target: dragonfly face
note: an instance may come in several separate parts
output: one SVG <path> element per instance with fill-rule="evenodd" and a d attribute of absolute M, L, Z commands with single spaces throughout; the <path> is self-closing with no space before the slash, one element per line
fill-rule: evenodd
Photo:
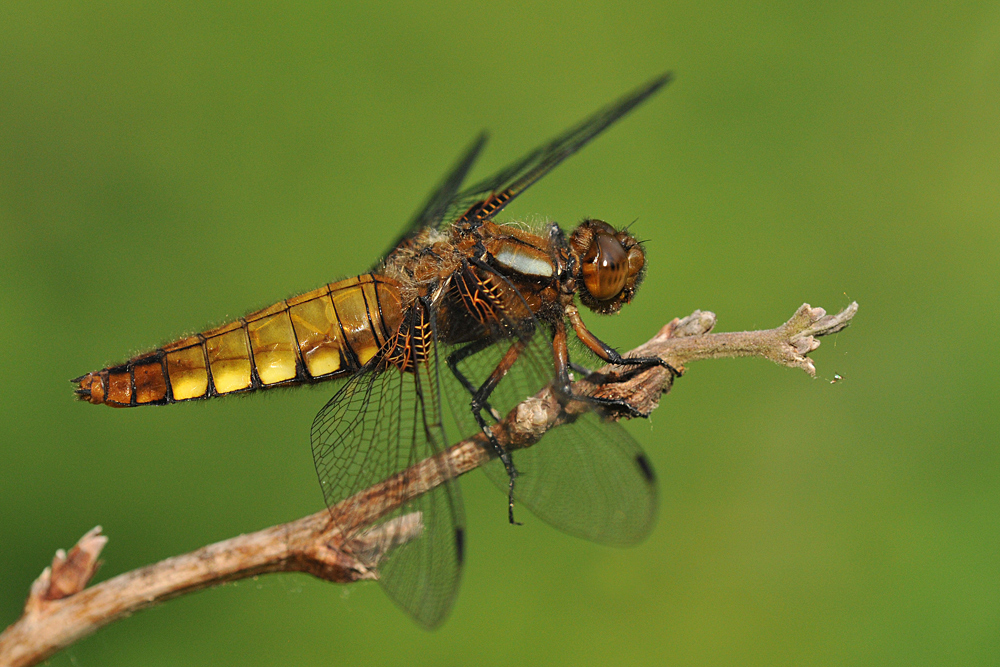
<path fill-rule="evenodd" d="M 576 307 L 576 299 L 597 313 L 614 313 L 633 298 L 645 271 L 644 249 L 629 232 L 598 220 L 584 220 L 568 237 L 556 223 L 534 229 L 493 219 L 516 196 L 670 81 L 662 75 L 485 180 L 462 189 L 463 182 L 486 140 L 482 135 L 467 150 L 387 254 L 370 273 L 329 284 L 244 317 L 74 380 L 79 399 L 119 407 L 173 403 L 284 386 L 340 379 L 344 382 L 312 423 L 311 436 L 317 473 L 335 521 L 349 515 L 358 493 L 434 455 L 450 444 L 479 432 L 486 433 L 496 459 L 485 470 L 507 493 L 511 522 L 516 501 L 546 521 L 574 535 L 609 544 L 631 544 L 643 538 L 652 527 L 656 493 L 652 467 L 637 443 L 617 425 L 600 419 L 601 404 L 581 396 L 595 408 L 570 424 L 553 429 L 534 447 L 509 453 L 492 437 L 491 427 L 519 403 L 551 383 L 559 396 L 571 398 L 570 373 L 581 368 L 569 355 L 571 333 L 601 361 L 625 365 L 655 365 L 657 359 L 624 359 L 587 329 Z M 378 535 L 340 524 L 360 544 L 384 545 L 366 554 L 388 594 L 420 623 L 431 628 L 445 619 L 457 592 L 465 540 L 458 483 L 452 480 L 399 507 L 387 497 Z M 410 524 L 415 516 L 423 526 L 417 539 L 393 540 L 393 527 Z M 439 470 L 440 477 L 452 479 L 451 471 Z"/>
<path fill-rule="evenodd" d="M 570 242 L 579 257 L 580 274 L 579 279 L 583 287 L 579 292 L 581 301 L 593 311 L 603 313 L 613 313 L 619 311 L 622 305 L 631 301 L 644 275 L 645 265 L 645 250 L 627 230 L 616 231 L 613 227 L 601 221 L 587 220 L 574 230 Z"/>

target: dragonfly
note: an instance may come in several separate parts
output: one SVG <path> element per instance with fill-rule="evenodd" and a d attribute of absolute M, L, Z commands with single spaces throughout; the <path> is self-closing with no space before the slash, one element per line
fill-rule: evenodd
<path fill-rule="evenodd" d="M 644 247 L 629 231 L 596 219 L 585 219 L 568 234 L 556 223 L 496 222 L 497 214 L 543 176 L 669 83 L 671 76 L 664 73 L 483 180 L 463 185 L 488 138 L 484 132 L 470 144 L 388 251 L 368 273 L 331 283 L 73 380 L 77 397 L 93 404 L 123 407 L 172 404 L 290 386 L 340 380 L 340 385 L 311 426 L 312 451 L 325 502 L 331 508 L 362 491 L 438 454 L 460 437 L 485 433 L 494 459 L 483 468 L 507 495 L 508 520 L 513 524 L 515 503 L 564 532 L 600 543 L 625 546 L 642 540 L 653 528 L 656 506 L 656 479 L 650 461 L 637 442 L 606 415 L 610 406 L 595 398 L 572 395 L 571 379 L 600 362 L 631 368 L 665 364 L 657 358 L 625 358 L 591 332 L 582 319 L 578 303 L 599 314 L 614 314 L 633 299 L 647 269 Z M 398 507 L 387 506 L 376 527 L 391 528 L 404 517 L 419 517 L 422 526 L 417 538 L 399 539 L 377 557 L 377 578 L 389 596 L 422 626 L 433 629 L 446 618 L 457 596 L 465 548 L 464 516 L 458 483 L 451 470 L 440 470 L 443 483 Z M 500 445 L 490 428 L 519 403 L 549 385 L 563 398 L 581 400 L 590 408 L 575 421 L 551 430 L 535 446 L 510 452 Z M 362 539 L 372 527 L 350 529 Z"/>

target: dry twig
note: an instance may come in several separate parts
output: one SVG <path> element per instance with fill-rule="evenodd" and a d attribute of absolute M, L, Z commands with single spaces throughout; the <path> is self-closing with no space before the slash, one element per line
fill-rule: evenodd
<path fill-rule="evenodd" d="M 87 588 L 100 563 L 97 558 L 107 541 L 99 526 L 86 533 L 68 554 L 59 549 L 52 563 L 32 585 L 22 616 L 0 635 L 0 665 L 32 666 L 115 620 L 177 596 L 230 581 L 273 572 L 305 572 L 328 581 L 342 583 L 376 578 L 379 557 L 399 543 L 419 537 L 422 527 L 419 514 L 405 515 L 345 542 L 344 534 L 353 534 L 414 497 L 444 482 L 441 470 L 464 474 L 491 459 L 484 436 L 479 434 L 440 453 L 447 465 L 428 459 L 327 510 L 290 522 L 224 541 L 123 574 Z M 856 302 L 841 312 L 828 317 L 823 309 L 802 305 L 787 323 L 772 330 L 714 334 L 715 314 L 699 311 L 682 320 L 673 320 L 648 342 L 630 352 L 629 356 L 657 356 L 678 370 L 699 359 L 755 355 L 815 375 L 813 363 L 806 355 L 820 345 L 816 339 L 847 327 L 857 310 Z M 629 405 L 628 416 L 647 416 L 658 404 L 660 396 L 669 390 L 674 380 L 666 369 L 658 367 L 624 374 L 608 367 L 574 384 L 574 393 L 620 399 Z M 493 431 L 499 442 L 511 450 L 536 443 L 546 431 L 576 418 L 587 404 L 561 401 L 548 387 L 518 405 Z"/>

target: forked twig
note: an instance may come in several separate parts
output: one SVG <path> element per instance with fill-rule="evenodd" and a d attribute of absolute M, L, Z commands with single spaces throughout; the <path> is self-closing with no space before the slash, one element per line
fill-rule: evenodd
<path fill-rule="evenodd" d="M 442 470 L 461 475 L 490 460 L 491 450 L 480 433 L 336 505 L 301 519 L 223 541 L 118 576 L 91 587 L 86 587 L 100 565 L 98 558 L 107 541 L 99 526 L 86 533 L 68 554 L 59 549 L 51 565 L 33 582 L 22 616 L 0 635 L 0 666 L 32 666 L 117 619 L 172 598 L 226 582 L 272 572 L 305 572 L 328 581 L 342 583 L 377 578 L 378 561 L 391 548 L 420 536 L 423 526 L 419 513 L 403 515 L 345 541 L 345 534 L 354 535 L 400 505 L 446 481 Z M 771 330 L 714 334 L 715 314 L 699 311 L 682 320 L 672 320 L 650 340 L 626 356 L 656 356 L 681 372 L 688 363 L 703 359 L 755 355 L 815 375 L 815 367 L 807 355 L 819 346 L 817 338 L 846 328 L 858 309 L 855 302 L 837 314 L 828 316 L 823 309 L 802 305 L 787 323 Z M 498 441 L 510 450 L 528 446 L 538 441 L 546 431 L 572 420 L 588 407 L 586 403 L 561 400 L 548 387 L 516 406 L 493 430 Z M 671 388 L 674 378 L 667 368 L 655 367 L 625 375 L 608 367 L 574 383 L 574 393 L 618 399 L 629 405 L 626 416 L 646 416 L 658 405 L 660 396 Z"/>

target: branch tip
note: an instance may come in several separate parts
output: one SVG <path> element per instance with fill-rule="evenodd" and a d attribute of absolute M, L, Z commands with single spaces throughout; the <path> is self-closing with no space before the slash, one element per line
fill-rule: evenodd
<path fill-rule="evenodd" d="M 814 362 L 807 355 L 821 346 L 818 338 L 836 333 L 849 326 L 858 309 L 858 302 L 853 302 L 841 311 L 829 316 L 823 308 L 813 308 L 808 304 L 803 304 L 788 322 L 778 329 L 787 335 L 790 353 L 786 359 L 774 359 L 779 363 L 802 369 L 814 378 L 816 371 Z"/>
<path fill-rule="evenodd" d="M 96 526 L 81 537 L 68 553 L 62 549 L 57 550 L 50 566 L 45 569 L 32 585 L 30 594 L 25 606 L 26 613 L 38 610 L 48 602 L 65 598 L 75 594 L 84 589 L 96 573 L 102 563 L 99 558 L 101 552 L 108 541 L 107 536 L 103 535 L 101 526 Z"/>

